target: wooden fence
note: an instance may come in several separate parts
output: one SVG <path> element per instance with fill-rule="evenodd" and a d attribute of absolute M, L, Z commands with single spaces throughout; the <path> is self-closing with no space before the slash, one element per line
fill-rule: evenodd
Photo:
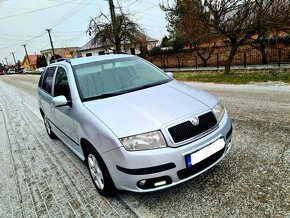
<path fill-rule="evenodd" d="M 146 57 L 147 60 L 161 68 L 195 68 L 204 67 L 204 63 L 194 50 L 184 50 L 176 54 L 170 53 L 166 53 L 153 57 Z M 259 65 L 263 64 L 261 55 L 260 51 L 249 46 L 244 46 L 238 50 L 233 60 L 232 66 L 236 66 Z M 266 56 L 269 64 L 276 64 L 280 67 L 280 64 L 290 64 L 290 47 L 282 46 L 284 47 L 266 47 Z M 229 47 L 217 47 L 214 51 L 210 57 L 207 62 L 207 66 L 213 67 L 217 67 L 224 66 L 229 52 Z M 206 52 L 200 51 L 202 52 L 207 55 Z"/>

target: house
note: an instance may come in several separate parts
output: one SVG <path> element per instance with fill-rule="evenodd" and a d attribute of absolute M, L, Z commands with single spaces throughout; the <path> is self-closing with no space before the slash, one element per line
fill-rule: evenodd
<path fill-rule="evenodd" d="M 158 42 L 159 41 L 148 36 L 142 34 L 140 38 L 139 43 L 131 44 L 122 44 L 122 51 L 126 52 L 126 53 L 135 55 L 136 54 L 140 54 L 142 49 L 142 48 L 147 47 L 144 49 L 150 50 L 157 45 Z M 114 51 L 113 46 L 110 48 L 106 48 L 103 46 L 99 44 L 93 44 L 93 39 L 91 39 L 91 40 L 78 50 L 78 52 L 79 56 L 84 57 L 89 56 L 100 55 Z"/>
<path fill-rule="evenodd" d="M 39 53 L 38 55 L 36 54 L 34 55 L 25 55 L 23 60 L 22 63 L 23 68 L 27 70 L 36 70 L 37 68 L 37 56 L 41 55 Z"/>
<path fill-rule="evenodd" d="M 80 48 L 78 47 L 68 47 L 64 48 L 54 48 L 55 55 L 61 56 L 63 58 L 73 58 L 76 53 L 76 51 Z M 49 64 L 51 58 L 53 55 L 52 49 L 45 49 L 40 51 L 41 55 L 45 55 L 44 56 Z"/>

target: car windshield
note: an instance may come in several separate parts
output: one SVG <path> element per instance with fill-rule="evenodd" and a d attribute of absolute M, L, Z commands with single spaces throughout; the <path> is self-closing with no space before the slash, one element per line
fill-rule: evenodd
<path fill-rule="evenodd" d="M 77 65 L 73 67 L 75 72 L 76 78 L 78 85 L 80 95 L 84 101 L 88 100 L 104 98 L 110 97 L 134 91 L 147 88 L 158 85 L 166 83 L 172 79 L 163 72 L 157 68 L 150 64 L 140 58 L 134 57 L 130 57 L 128 58 L 121 58 L 112 60 L 100 61 L 89 63 Z"/>

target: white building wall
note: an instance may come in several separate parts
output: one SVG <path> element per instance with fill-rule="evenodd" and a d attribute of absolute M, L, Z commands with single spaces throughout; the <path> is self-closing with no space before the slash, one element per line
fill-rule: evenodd
<path fill-rule="evenodd" d="M 96 48 L 93 49 L 83 51 L 79 51 L 82 57 L 87 57 L 90 53 L 92 56 L 99 55 L 99 52 L 103 52 L 108 53 L 114 51 L 110 49 Z M 135 54 L 137 55 L 141 53 L 140 49 L 140 45 L 136 45 L 131 47 L 129 46 L 127 46 L 127 49 L 124 49 L 124 47 L 122 47 L 122 51 L 127 52 L 125 53 L 131 54 L 131 48 L 135 48 Z M 147 46 L 148 50 L 150 50 L 154 47 L 155 47 L 157 43 L 155 42 L 148 42 Z"/>

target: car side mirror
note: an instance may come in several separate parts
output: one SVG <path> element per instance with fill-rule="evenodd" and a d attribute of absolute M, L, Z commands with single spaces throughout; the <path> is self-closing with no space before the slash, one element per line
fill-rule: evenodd
<path fill-rule="evenodd" d="M 173 78 L 173 73 L 171 72 L 166 72 L 166 74 L 172 78 Z"/>
<path fill-rule="evenodd" d="M 59 95 L 61 96 L 54 97 L 52 100 L 52 106 L 54 107 L 69 106 L 71 105 L 71 102 L 67 100 L 67 98 L 63 95 Z"/>

